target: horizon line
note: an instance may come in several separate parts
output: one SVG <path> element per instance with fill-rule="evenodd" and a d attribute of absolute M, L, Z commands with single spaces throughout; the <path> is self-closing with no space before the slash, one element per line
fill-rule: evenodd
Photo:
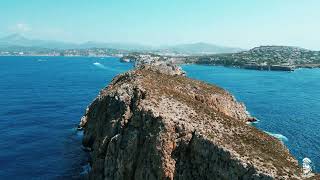
<path fill-rule="evenodd" d="M 0 40 L 12 36 L 20 36 L 28 40 L 41 41 L 52 41 L 58 43 L 64 43 L 76 45 L 83 45 L 87 43 L 94 43 L 109 44 L 128 45 L 132 45 L 145 46 L 148 48 L 163 48 L 167 46 L 168 47 L 185 45 L 204 44 L 209 45 L 216 46 L 224 48 L 230 48 L 242 50 L 249 50 L 257 47 L 272 46 L 294 47 L 315 51 L 320 51 L 320 49 L 308 48 L 302 47 L 304 46 L 295 45 L 291 45 L 285 44 L 287 45 L 281 44 L 261 44 L 247 48 L 229 45 L 221 45 L 216 43 L 204 41 L 191 41 L 187 42 L 169 43 L 166 44 L 162 43 L 153 44 L 153 43 L 130 42 L 118 41 L 111 41 L 107 42 L 107 41 L 86 40 L 81 42 L 71 41 L 66 41 L 59 39 L 47 39 L 35 38 L 31 38 L 27 36 L 22 33 L 11 33 L 0 37 Z M 24 47 L 33 47 L 31 46 L 21 46 Z"/>

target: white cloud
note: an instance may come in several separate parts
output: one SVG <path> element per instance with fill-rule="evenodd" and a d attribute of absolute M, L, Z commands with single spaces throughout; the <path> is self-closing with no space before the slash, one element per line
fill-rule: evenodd
<path fill-rule="evenodd" d="M 41 27 L 40 28 L 35 26 L 31 27 L 31 25 L 26 23 L 21 22 L 8 27 L 7 30 L 6 34 L 11 33 L 15 33 L 20 34 L 28 38 L 34 39 L 53 40 L 60 40 L 62 39 L 68 41 L 70 40 L 70 37 L 72 37 L 72 33 L 69 33 L 60 27 L 46 27 L 45 25 Z M 1 36 L 1 31 L 0 34 Z"/>
<path fill-rule="evenodd" d="M 29 32 L 33 29 L 27 24 L 23 23 L 17 23 L 17 24 L 10 28 L 9 27 L 10 31 L 18 33 L 22 33 Z"/>

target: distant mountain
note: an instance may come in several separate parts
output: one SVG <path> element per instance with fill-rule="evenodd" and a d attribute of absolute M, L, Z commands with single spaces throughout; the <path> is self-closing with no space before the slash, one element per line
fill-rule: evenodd
<path fill-rule="evenodd" d="M 114 49 L 133 50 L 150 50 L 151 48 L 149 47 L 137 44 L 121 43 L 109 43 L 97 42 L 89 41 L 85 43 L 80 44 L 74 43 L 68 43 L 60 41 L 47 40 L 43 40 L 29 39 L 19 34 L 14 34 L 1 38 L 0 39 L 0 48 L 5 48 L 7 49 L 11 47 L 20 47 L 31 48 L 29 47 L 38 48 L 59 49 L 74 49 L 95 48 L 107 48 Z"/>
<path fill-rule="evenodd" d="M 75 46 L 75 44 L 62 42 L 58 41 L 47 40 L 43 40 L 29 39 L 19 34 L 14 34 L 1 38 L 0 39 L 0 47 L 4 48 L 13 47 L 37 47 L 41 48 L 58 49 L 71 48 Z"/>
<path fill-rule="evenodd" d="M 102 48 L 119 49 L 125 50 L 138 51 L 150 50 L 153 49 L 149 46 L 139 44 L 131 43 L 107 43 L 101 42 L 89 41 L 82 44 L 80 44 L 76 47 L 81 48 Z"/>
<path fill-rule="evenodd" d="M 1 38 L 0 39 L 0 49 L 9 49 L 13 47 L 18 48 L 16 47 L 23 48 L 35 48 L 58 49 L 74 49 L 97 48 L 104 48 L 124 50 L 132 51 L 145 52 L 150 52 L 163 54 L 165 53 L 169 54 L 186 55 L 202 55 L 207 54 L 230 53 L 239 52 L 243 49 L 237 48 L 220 46 L 206 43 L 202 43 L 184 44 L 172 46 L 168 46 L 162 47 L 164 46 L 155 47 L 144 45 L 132 43 L 109 43 L 89 41 L 81 44 L 63 42 L 61 41 L 45 40 L 29 39 L 19 34 L 14 34 Z"/>
<path fill-rule="evenodd" d="M 15 44 L 19 43 L 17 44 L 24 43 L 22 44 L 28 43 L 29 40 L 21 35 L 19 34 L 13 34 L 8 36 L 7 36 L 0 39 L 0 42 L 3 43 L 10 43 Z"/>
<path fill-rule="evenodd" d="M 227 53 L 233 53 L 243 51 L 243 49 L 231 47 L 227 47 L 215 45 L 213 44 L 205 43 L 200 42 L 200 43 L 183 44 L 179 45 L 171 46 L 163 49 L 169 50 L 167 51 L 177 52 L 181 54 L 196 55 L 214 54 Z"/>

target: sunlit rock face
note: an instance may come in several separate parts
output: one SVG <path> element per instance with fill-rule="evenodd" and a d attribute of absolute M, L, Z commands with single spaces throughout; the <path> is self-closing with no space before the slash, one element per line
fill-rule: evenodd
<path fill-rule="evenodd" d="M 84 130 L 83 145 L 92 150 L 90 153 L 92 157 L 90 179 L 198 179 L 301 179 L 301 171 L 296 160 L 291 155 L 281 142 L 265 133 L 245 123 L 249 117 L 243 104 L 237 102 L 231 94 L 218 87 L 184 77 L 182 74 L 149 66 L 144 66 L 137 69 L 115 77 L 108 87 L 102 90 L 99 95 L 88 108 L 81 120 L 80 125 Z"/>

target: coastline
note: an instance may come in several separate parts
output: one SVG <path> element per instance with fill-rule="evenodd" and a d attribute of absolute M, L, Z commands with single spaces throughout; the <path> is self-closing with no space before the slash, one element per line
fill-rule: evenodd
<path fill-rule="evenodd" d="M 109 57 L 118 58 L 122 58 L 118 56 L 79 56 L 81 55 L 77 56 L 69 56 L 53 55 L 0 55 L 0 57 L 87 57 L 92 58 L 90 57 L 103 58 L 111 58 Z"/>
<path fill-rule="evenodd" d="M 254 62 L 240 63 L 235 63 L 231 64 L 226 61 L 216 63 L 208 61 L 202 61 L 194 60 L 193 57 L 184 57 L 164 56 L 149 54 L 140 54 L 138 55 L 131 55 L 120 57 L 120 62 L 125 63 L 131 63 L 133 62 L 137 64 L 148 64 L 156 62 L 165 62 L 174 64 L 178 65 L 189 64 L 203 65 L 210 66 L 219 66 L 237 68 L 253 70 L 268 71 L 286 71 L 290 72 L 300 68 L 306 68 L 310 69 L 315 68 L 320 68 L 320 63 L 303 63 L 299 64 L 291 63 L 280 63 L 280 62 L 267 65 L 266 63 L 260 64 Z"/>
<path fill-rule="evenodd" d="M 315 69 L 320 68 L 320 64 L 308 64 L 298 65 L 288 66 L 274 65 L 266 66 L 252 65 L 234 66 L 218 64 L 212 64 L 194 63 L 183 63 L 180 65 L 197 65 L 210 66 L 225 67 L 230 68 L 245 69 L 249 70 L 266 71 L 279 71 L 290 72 L 294 71 L 298 69 Z"/>

